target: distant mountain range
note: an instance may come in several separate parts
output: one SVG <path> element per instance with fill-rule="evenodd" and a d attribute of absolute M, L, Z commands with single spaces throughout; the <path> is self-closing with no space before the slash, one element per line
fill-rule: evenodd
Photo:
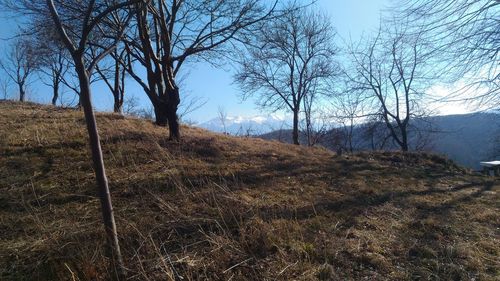
<path fill-rule="evenodd" d="M 259 135 L 277 130 L 290 128 L 291 121 L 285 117 L 271 114 L 266 116 L 262 115 L 245 117 L 241 116 L 228 116 L 225 118 L 215 118 L 203 123 L 197 124 L 195 126 L 201 127 L 215 132 L 226 133 L 233 135 Z"/>
<path fill-rule="evenodd" d="M 437 153 L 443 154 L 454 160 L 458 163 L 468 167 L 478 169 L 480 161 L 500 160 L 500 114 L 484 113 L 475 113 L 476 114 L 440 116 L 430 118 L 429 122 L 433 123 L 439 132 L 431 135 L 432 144 L 430 150 Z"/>
<path fill-rule="evenodd" d="M 426 140 L 425 150 L 444 155 L 460 164 L 470 168 L 479 169 L 479 161 L 500 160 L 500 114 L 490 113 L 472 113 L 474 114 L 435 116 L 413 121 L 413 126 L 424 133 Z M 291 121 L 286 118 L 271 115 L 269 116 L 237 117 L 226 117 L 225 122 L 225 129 L 220 119 L 216 118 L 197 126 L 218 132 L 224 132 L 234 135 L 252 135 L 267 139 L 279 140 L 285 142 L 291 142 Z M 353 131 L 353 142 L 356 150 L 367 150 L 372 149 L 371 140 L 367 139 L 363 126 L 356 126 Z M 325 134 L 319 144 L 331 149 L 336 149 L 333 139 L 336 131 L 332 130 Z M 396 149 L 395 145 L 388 141 L 384 149 Z M 419 138 L 415 134 L 410 141 L 415 146 Z M 306 143 L 306 137 L 302 135 L 302 143 Z"/>

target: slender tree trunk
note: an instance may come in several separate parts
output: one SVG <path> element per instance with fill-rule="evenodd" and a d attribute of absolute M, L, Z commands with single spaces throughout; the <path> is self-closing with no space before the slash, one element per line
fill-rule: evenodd
<path fill-rule="evenodd" d="M 293 111 L 293 130 L 292 134 L 293 144 L 297 145 L 301 144 L 299 142 L 299 111 L 298 109 Z"/>
<path fill-rule="evenodd" d="M 167 114 L 169 129 L 169 139 L 172 140 L 179 141 L 180 139 L 180 126 L 178 116 L 177 114 L 178 106 L 180 102 L 179 89 L 176 87 L 168 93 L 169 100 L 167 108 Z"/>
<path fill-rule="evenodd" d="M 180 133 L 180 125 L 177 113 L 179 103 L 180 103 L 179 89 L 177 88 L 172 90 L 168 90 L 166 95 L 162 97 L 159 97 L 156 101 L 152 101 L 154 107 L 155 115 L 155 123 L 160 126 L 168 126 L 169 130 L 169 139 L 179 141 L 181 136 Z"/>
<path fill-rule="evenodd" d="M 75 67 L 78 75 L 80 86 L 80 101 L 82 105 L 88 130 L 90 147 L 91 147 L 92 157 L 101 205 L 102 213 L 107 239 L 108 253 L 111 259 L 115 274 L 118 279 L 124 279 L 125 271 L 118 240 L 112 205 L 104 163 L 102 150 L 95 116 L 92 108 L 90 82 L 88 75 L 81 57 L 75 57 Z"/>
<path fill-rule="evenodd" d="M 58 91 L 55 87 L 53 90 L 53 97 L 51 101 L 52 105 L 55 106 L 56 106 L 58 97 Z"/>
<path fill-rule="evenodd" d="M 117 113 L 122 114 L 123 112 L 123 98 L 122 94 L 118 88 L 113 94 L 114 98 L 114 112 Z"/>
<path fill-rule="evenodd" d="M 350 121 L 349 131 L 348 135 L 349 135 L 348 139 L 349 145 L 349 151 L 352 155 L 353 151 L 353 137 L 354 123 L 352 119 Z"/>
<path fill-rule="evenodd" d="M 152 101 L 153 107 L 154 107 L 155 119 L 155 124 L 159 126 L 167 126 L 168 124 L 167 106 L 167 102 L 163 101 L 160 97 L 158 101 Z"/>
<path fill-rule="evenodd" d="M 115 54 L 116 58 L 115 61 L 114 86 L 113 94 L 114 98 L 114 112 L 117 113 L 122 114 L 123 112 L 123 101 L 124 89 L 121 88 L 120 85 L 121 74 L 120 69 L 120 63 L 118 60 L 118 54 L 116 48 L 115 50 Z"/>
<path fill-rule="evenodd" d="M 307 145 L 310 147 L 312 146 L 312 133 L 311 118 L 310 107 L 308 110 L 307 108 L 307 104 L 305 104 L 305 108 L 306 108 L 305 112 L 306 122 Z"/>
<path fill-rule="evenodd" d="M 153 103 L 154 110 L 155 114 L 155 124 L 161 126 L 169 126 L 170 138 L 173 139 L 180 139 L 180 127 L 178 118 L 177 113 L 177 105 L 168 101 L 162 101 L 157 102 Z"/>
<path fill-rule="evenodd" d="M 56 106 L 56 104 L 58 99 L 59 93 L 59 83 L 55 81 L 54 80 L 53 89 L 53 96 L 51 101 L 52 105 Z"/>
<path fill-rule="evenodd" d="M 21 83 L 19 86 L 20 98 L 19 97 L 20 102 L 25 102 L 25 92 L 24 87 Z"/>
<path fill-rule="evenodd" d="M 407 132 L 406 128 L 401 128 L 402 139 L 401 146 L 402 151 L 405 152 L 409 151 L 408 140 Z"/>
<path fill-rule="evenodd" d="M 180 139 L 180 126 L 178 116 L 176 112 L 177 112 L 177 108 L 171 108 L 174 106 L 170 106 L 170 107 L 167 112 L 169 129 L 169 139 L 172 140 L 179 141 Z"/>
<path fill-rule="evenodd" d="M 409 150 L 409 148 L 407 144 L 403 144 L 401 147 L 402 151 L 404 152 L 408 152 Z"/>

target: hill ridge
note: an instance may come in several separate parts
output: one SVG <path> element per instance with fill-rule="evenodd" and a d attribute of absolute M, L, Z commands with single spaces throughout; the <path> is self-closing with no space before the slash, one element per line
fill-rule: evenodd
<path fill-rule="evenodd" d="M 498 179 L 475 174 L 442 157 L 424 153 L 361 153 L 340 157 L 323 148 L 309 148 L 252 138 L 237 138 L 185 126 L 181 143 L 168 142 L 165 129 L 144 120 L 99 112 L 97 117 L 122 249 L 130 280 L 228 280 L 334 280 L 338 279 L 407 280 L 423 278 L 491 280 L 498 276 L 499 232 Z M 106 275 L 106 258 L 102 250 L 104 239 L 82 112 L 32 104 L 0 102 L 0 236 L 0 280 L 103 280 Z"/>

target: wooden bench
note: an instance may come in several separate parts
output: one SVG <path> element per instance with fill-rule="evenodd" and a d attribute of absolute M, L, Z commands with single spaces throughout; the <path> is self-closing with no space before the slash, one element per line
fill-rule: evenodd
<path fill-rule="evenodd" d="M 490 161 L 488 162 L 480 162 L 480 165 L 484 167 L 483 168 L 484 173 L 490 175 L 490 171 L 493 171 L 493 174 L 496 176 L 500 176 L 500 161 Z"/>

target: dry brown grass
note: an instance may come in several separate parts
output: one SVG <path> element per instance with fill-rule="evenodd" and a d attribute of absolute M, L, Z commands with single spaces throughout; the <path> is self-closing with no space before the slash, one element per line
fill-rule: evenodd
<path fill-rule="evenodd" d="M 440 157 L 426 154 L 365 153 L 347 157 L 337 157 L 325 149 L 300 147 L 255 139 L 231 137 L 183 126 L 183 142 L 175 143 L 165 141 L 166 132 L 144 120 L 125 118 L 111 114 L 99 114 L 98 118 L 122 248 L 131 280 L 195 280 L 414 280 L 498 280 L 500 264 L 499 180 L 471 173 Z M 36 105 L 2 102 L 0 110 L 0 280 L 100 280 L 107 276 L 102 244 L 104 237 L 83 118 L 80 112 Z"/>

